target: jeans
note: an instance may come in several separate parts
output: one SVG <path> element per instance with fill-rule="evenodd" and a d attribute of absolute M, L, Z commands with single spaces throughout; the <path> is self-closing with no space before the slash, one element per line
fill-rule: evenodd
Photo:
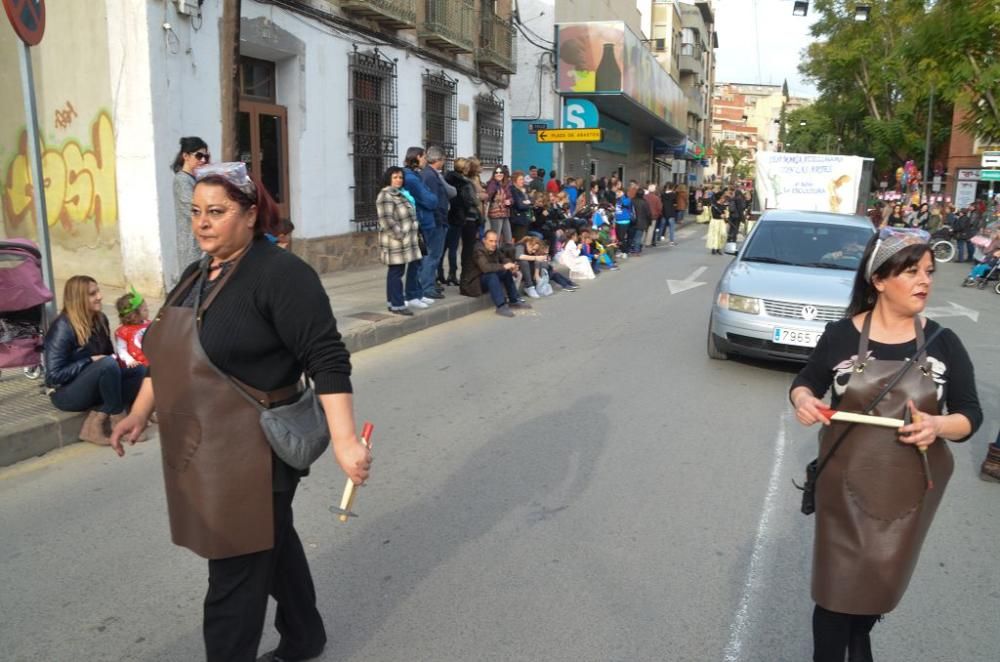
<path fill-rule="evenodd" d="M 50 397 L 53 405 L 61 411 L 78 412 L 94 409 L 107 414 L 119 414 L 132 405 L 139 391 L 143 379 L 146 375 L 146 369 L 143 365 L 132 368 L 122 368 L 114 357 L 107 356 L 86 366 L 80 374 L 70 383 L 60 386 Z"/>
<path fill-rule="evenodd" d="M 501 244 L 508 244 L 513 243 L 512 238 L 511 226 L 509 217 L 502 217 L 500 218 L 490 218 L 489 221 L 490 228 L 499 235 Z"/>
<path fill-rule="evenodd" d="M 573 282 L 568 278 L 554 269 L 550 268 L 548 271 L 550 281 L 564 288 L 573 286 Z M 1000 445 L 1000 441 L 998 441 L 998 445 Z"/>
<path fill-rule="evenodd" d="M 675 221 L 678 226 L 683 222 L 685 215 L 685 211 L 679 209 L 675 211 Z"/>
<path fill-rule="evenodd" d="M 481 275 L 481 287 L 488 292 L 495 306 L 500 307 L 504 305 L 509 301 L 513 303 L 519 300 L 517 289 L 514 280 L 512 272 L 505 269 L 500 271 L 486 273 Z"/>
<path fill-rule="evenodd" d="M 538 263 L 537 261 L 519 260 L 518 262 L 522 278 L 523 286 L 526 288 L 535 286 L 537 277 L 536 271 Z"/>
<path fill-rule="evenodd" d="M 324 624 L 316 606 L 316 594 L 308 563 L 300 540 L 294 528 L 292 503 L 294 489 L 273 493 L 274 548 L 260 552 L 208 561 L 209 574 L 208 589 L 204 604 L 203 634 L 208 662 L 255 662 L 266 615 L 269 594 L 277 601 L 275 625 L 281 637 L 275 654 L 287 659 L 307 659 L 319 654 L 327 640 Z"/>
<path fill-rule="evenodd" d="M 657 229 L 654 238 L 653 245 L 662 238 L 665 230 L 668 232 L 668 240 L 671 242 L 675 242 L 676 218 L 672 217 L 661 217 L 657 223 Z"/>
<path fill-rule="evenodd" d="M 643 241 L 646 232 L 633 227 L 630 230 L 630 240 L 631 252 L 636 253 L 641 253 Z"/>
<path fill-rule="evenodd" d="M 418 280 L 418 275 L 421 265 L 421 261 L 417 260 L 406 264 L 389 265 L 387 272 L 387 300 L 390 306 L 397 308 L 402 308 L 407 300 L 422 298 L 422 292 Z M 403 282 L 405 271 L 405 293 Z"/>
<path fill-rule="evenodd" d="M 431 229 L 422 229 L 429 254 L 423 258 L 420 270 L 419 281 L 423 297 L 436 292 L 436 272 L 443 255 L 446 236 L 446 227 L 439 225 Z"/>
<path fill-rule="evenodd" d="M 974 261 L 975 247 L 969 240 L 959 239 L 956 242 L 958 251 L 957 262 Z"/>
<path fill-rule="evenodd" d="M 449 264 L 448 274 L 450 278 L 457 275 L 459 267 L 458 258 L 458 251 L 462 230 L 462 226 L 449 225 L 447 228 L 444 245 Z M 444 254 L 438 266 L 438 275 L 443 277 Z"/>

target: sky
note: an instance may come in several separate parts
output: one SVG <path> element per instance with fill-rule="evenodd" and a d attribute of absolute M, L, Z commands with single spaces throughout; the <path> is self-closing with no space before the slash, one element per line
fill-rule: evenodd
<path fill-rule="evenodd" d="M 792 0 L 715 0 L 715 14 L 719 45 L 717 52 L 716 82 L 780 84 L 787 78 L 791 96 L 817 96 L 816 90 L 802 78 L 797 69 L 803 51 L 812 39 L 809 30 L 812 16 L 801 18 L 792 16 Z"/>

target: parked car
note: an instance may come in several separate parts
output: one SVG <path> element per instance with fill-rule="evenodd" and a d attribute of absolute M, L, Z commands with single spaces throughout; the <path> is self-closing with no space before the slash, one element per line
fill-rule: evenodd
<path fill-rule="evenodd" d="M 767 210 L 742 245 L 727 244 L 726 253 L 737 255 L 722 275 L 716 290 L 708 327 L 707 354 L 714 359 L 726 359 L 730 354 L 805 362 L 828 323 L 843 318 L 849 301 L 855 275 L 865 248 L 874 232 L 871 222 L 866 217 L 830 213 L 784 210 Z"/>

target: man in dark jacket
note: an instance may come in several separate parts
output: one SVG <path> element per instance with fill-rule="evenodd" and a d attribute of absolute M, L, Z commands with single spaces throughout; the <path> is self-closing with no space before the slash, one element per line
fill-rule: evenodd
<path fill-rule="evenodd" d="M 663 192 L 660 195 L 662 207 L 662 215 L 663 223 L 659 226 L 658 233 L 658 239 L 662 238 L 665 230 L 667 232 L 670 245 L 675 245 L 676 215 L 677 195 L 674 184 L 669 183 L 664 186 Z"/>
<path fill-rule="evenodd" d="M 739 228 L 744 219 L 747 207 L 746 199 L 741 189 L 737 188 L 733 193 L 729 201 L 729 209 L 730 215 L 728 221 L 728 229 L 727 242 L 737 242 Z"/>
<path fill-rule="evenodd" d="M 484 290 L 488 291 L 499 316 L 514 317 L 511 307 L 528 308 L 532 307 L 519 297 L 513 275 L 518 269 L 517 264 L 499 249 L 497 232 L 490 230 L 485 233 L 483 240 L 475 245 L 473 256 L 473 260 L 469 268 L 462 273 L 461 293 L 468 296 L 476 297 L 481 296 Z"/>
<path fill-rule="evenodd" d="M 423 290 L 423 296 L 432 299 L 444 299 L 443 290 L 438 288 L 436 282 L 436 275 L 443 256 L 446 237 L 450 200 L 457 195 L 456 189 L 445 182 L 442 172 L 445 161 L 444 151 L 437 147 L 430 147 L 427 151 L 427 165 L 420 173 L 423 183 L 436 197 L 436 207 L 434 213 L 434 227 L 428 229 L 421 226 L 428 252 L 421 265 L 419 280 L 420 285 Z"/>

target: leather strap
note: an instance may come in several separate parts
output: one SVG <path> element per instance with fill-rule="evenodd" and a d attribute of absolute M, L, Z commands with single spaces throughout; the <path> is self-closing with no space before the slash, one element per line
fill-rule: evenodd
<path fill-rule="evenodd" d="M 234 385 L 243 390 L 261 406 L 268 409 L 281 402 L 286 401 L 303 392 L 303 386 L 301 380 L 293 384 L 271 391 L 262 391 L 254 388 L 231 376 L 227 375 Z"/>
<path fill-rule="evenodd" d="M 857 359 L 859 362 L 856 367 L 859 371 L 863 371 L 868 352 L 869 340 L 872 316 L 872 312 L 870 310 L 866 315 L 864 320 L 858 347 Z M 916 345 L 919 349 L 926 346 L 924 330 L 919 316 L 915 316 L 914 321 Z M 915 361 L 918 360 L 918 355 L 914 355 L 911 360 Z"/>

